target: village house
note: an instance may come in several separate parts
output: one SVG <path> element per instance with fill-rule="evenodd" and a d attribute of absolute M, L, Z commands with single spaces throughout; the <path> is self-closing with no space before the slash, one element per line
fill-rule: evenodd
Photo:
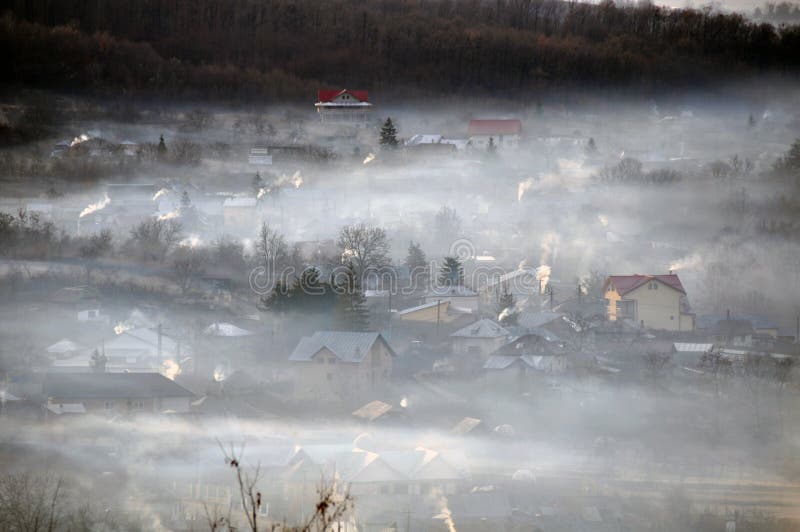
<path fill-rule="evenodd" d="M 500 348 L 506 341 L 510 332 L 490 319 L 482 319 L 451 334 L 453 354 L 458 358 L 463 357 L 474 359 L 483 364 L 490 354 Z"/>
<path fill-rule="evenodd" d="M 254 197 L 232 197 L 225 200 L 222 206 L 223 220 L 223 226 L 225 231 L 230 231 L 235 232 L 242 231 L 253 224 L 256 218 L 257 206 L 257 199 Z"/>
<path fill-rule="evenodd" d="M 63 412 L 80 411 L 88 414 L 107 415 L 121 415 L 150 413 L 154 414 L 171 412 L 176 413 L 188 413 L 193 394 L 173 381 L 157 373 L 52 373 L 45 376 L 42 388 L 47 412 L 58 415 Z"/>
<path fill-rule="evenodd" d="M 671 273 L 662 275 L 634 275 L 610 276 L 605 282 L 603 290 L 607 306 L 607 319 L 611 321 L 630 320 L 637 325 L 652 329 L 674 331 L 694 331 L 694 315 L 690 312 L 685 290 L 678 276 Z"/>
<path fill-rule="evenodd" d="M 391 377 L 392 361 L 395 353 L 380 333 L 367 332 L 316 331 L 311 337 L 303 337 L 292 352 L 289 358 L 298 368 L 295 384 L 295 394 L 298 399 L 313 400 L 358 400 L 378 393 Z"/>
<path fill-rule="evenodd" d="M 470 120 L 469 124 L 468 133 L 469 139 L 467 144 L 474 148 L 483 150 L 488 149 L 490 142 L 498 149 L 515 149 L 519 147 L 522 128 L 520 120 L 516 119 L 492 119 L 488 120 Z"/>
<path fill-rule="evenodd" d="M 368 91 L 342 89 L 318 90 L 318 100 L 315 106 L 321 122 L 325 124 L 344 125 L 349 125 L 357 127 L 366 127 L 369 121 L 372 105 L 369 101 Z"/>
<path fill-rule="evenodd" d="M 452 308 L 462 312 L 477 313 L 479 302 L 478 294 L 474 291 L 464 286 L 458 285 L 453 286 L 433 286 L 425 295 L 425 303 L 429 304 L 439 302 L 449 302 Z"/>

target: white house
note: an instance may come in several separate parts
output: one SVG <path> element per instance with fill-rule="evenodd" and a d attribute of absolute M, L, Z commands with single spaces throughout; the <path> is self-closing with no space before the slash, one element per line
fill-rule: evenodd
<path fill-rule="evenodd" d="M 372 105 L 369 101 L 368 91 L 360 90 L 334 89 L 332 90 L 318 90 L 318 100 L 315 106 L 321 122 L 329 124 L 348 125 L 365 128 L 369 120 Z"/>

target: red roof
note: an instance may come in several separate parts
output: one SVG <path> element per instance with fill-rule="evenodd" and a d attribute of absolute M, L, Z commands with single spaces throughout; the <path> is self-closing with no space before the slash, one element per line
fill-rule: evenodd
<path fill-rule="evenodd" d="M 470 120 L 469 125 L 469 135 L 502 135 L 519 134 L 521 131 L 521 122 L 517 119 L 495 119 L 493 120 Z"/>
<path fill-rule="evenodd" d="M 677 274 L 653 275 L 645 275 L 635 274 L 637 275 L 617 276 L 610 276 L 608 280 L 614 287 L 619 295 L 622 296 L 643 285 L 652 280 L 657 280 L 666 285 L 682 293 L 686 293 Z"/>
<path fill-rule="evenodd" d="M 368 91 L 359 90 L 337 89 L 325 89 L 318 91 L 318 101 L 321 103 L 328 103 L 330 102 L 340 95 L 345 93 L 350 95 L 361 102 L 368 102 Z"/>

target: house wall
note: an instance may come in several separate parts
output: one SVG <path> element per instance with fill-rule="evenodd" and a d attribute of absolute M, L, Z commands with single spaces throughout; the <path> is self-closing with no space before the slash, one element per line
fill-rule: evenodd
<path fill-rule="evenodd" d="M 447 311 L 451 302 L 443 299 L 438 299 L 442 302 L 438 307 L 438 312 L 437 310 L 437 306 L 421 309 L 410 313 L 397 316 L 400 321 L 415 322 L 423 322 L 436 324 L 437 320 L 437 313 L 439 322 L 452 321 L 452 317 L 448 315 Z"/>
<path fill-rule="evenodd" d="M 510 135 L 474 135 L 470 137 L 471 145 L 475 148 L 487 148 L 489 143 L 489 139 L 493 137 L 495 145 L 499 148 L 506 148 L 511 149 L 519 147 L 520 135 L 516 134 L 512 134 Z"/>
<path fill-rule="evenodd" d="M 301 362 L 297 364 L 298 370 L 295 382 L 295 395 L 298 400 L 359 400 L 368 398 L 373 391 L 383 386 L 391 377 L 392 358 L 390 353 L 383 343 L 377 341 L 361 363 L 349 363 L 340 361 L 333 352 L 326 349 L 320 351 L 311 362 Z"/>
<path fill-rule="evenodd" d="M 166 410 L 172 410 L 179 413 L 189 412 L 190 406 L 190 398 L 186 397 L 142 398 L 129 399 L 113 398 L 75 398 L 51 397 L 49 403 L 56 404 L 82 403 L 87 414 L 102 415 L 123 415 L 141 413 L 149 413 L 156 414 Z"/>
<path fill-rule="evenodd" d="M 681 303 L 682 293 L 658 281 L 651 281 L 625 294 L 624 299 L 614 290 L 606 291 L 605 298 L 608 303 L 608 318 L 612 321 L 617 320 L 617 303 L 621 301 L 635 301 L 633 319 L 639 324 L 654 329 L 681 331 L 694 330 L 694 316 L 681 313 Z M 649 288 L 653 282 L 658 288 L 656 289 Z"/>
<path fill-rule="evenodd" d="M 473 296 L 429 296 L 425 297 L 425 303 L 432 303 L 438 301 L 445 302 L 449 302 L 452 308 L 460 310 L 467 310 L 474 313 L 478 311 L 478 295 Z M 433 317 L 435 321 L 436 308 L 433 306 Z"/>
<path fill-rule="evenodd" d="M 463 337 L 452 337 L 452 343 L 453 353 L 457 355 L 479 355 L 484 363 L 490 354 L 500 348 L 505 342 L 506 338 L 503 336 L 495 338 Z"/>

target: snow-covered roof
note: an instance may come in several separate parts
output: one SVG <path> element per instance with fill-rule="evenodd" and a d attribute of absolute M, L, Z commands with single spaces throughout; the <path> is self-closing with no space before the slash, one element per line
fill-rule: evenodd
<path fill-rule="evenodd" d="M 511 333 L 500 325 L 489 319 L 482 319 L 461 329 L 451 334 L 451 336 L 456 337 L 485 338 L 495 338 L 507 336 Z"/>
<path fill-rule="evenodd" d="M 236 197 L 232 198 L 229 198 L 224 201 L 223 207 L 255 207 L 257 202 L 256 198 L 250 197 Z"/>
<path fill-rule="evenodd" d="M 58 354 L 72 352 L 76 351 L 80 349 L 78 345 L 74 342 L 68 339 L 63 339 L 59 341 L 46 348 L 46 352 Z"/>
<path fill-rule="evenodd" d="M 233 324 L 224 322 L 217 322 L 210 325 L 203 331 L 203 335 L 209 336 L 226 337 L 239 337 L 250 336 L 255 333 L 241 328 Z"/>

